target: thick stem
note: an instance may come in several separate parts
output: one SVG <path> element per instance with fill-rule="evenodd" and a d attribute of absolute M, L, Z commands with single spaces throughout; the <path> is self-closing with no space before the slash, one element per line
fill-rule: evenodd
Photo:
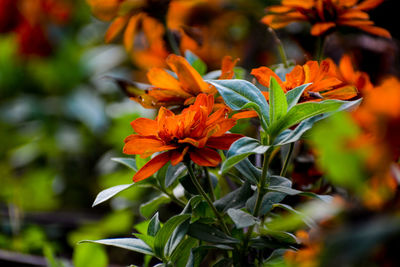
<path fill-rule="evenodd" d="M 200 195 L 204 198 L 210 207 L 217 218 L 223 230 L 226 234 L 230 235 L 230 232 L 224 221 L 222 217 L 213 204 L 213 203 L 207 194 L 203 189 L 199 182 L 196 178 L 195 176 L 191 165 L 190 162 L 187 162 L 186 165 L 191 180 L 195 186 Z"/>
<path fill-rule="evenodd" d="M 282 169 L 280 173 L 281 174 L 279 175 L 284 177 L 286 175 L 287 169 L 289 165 L 290 161 L 294 148 L 295 143 L 290 143 L 289 148 L 289 150 L 286 156 Z"/>

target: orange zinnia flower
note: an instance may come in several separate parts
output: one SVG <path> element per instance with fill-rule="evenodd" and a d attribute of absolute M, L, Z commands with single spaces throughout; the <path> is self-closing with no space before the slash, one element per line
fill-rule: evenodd
<path fill-rule="evenodd" d="M 337 67 L 332 60 L 323 60 L 320 64 L 316 61 L 309 61 L 305 64 L 303 66 L 297 65 L 290 73 L 286 74 L 286 80 L 282 81 L 277 74 L 276 74 L 270 69 L 266 67 L 262 67 L 252 70 L 251 74 L 255 76 L 259 83 L 269 88 L 269 82 L 271 77 L 275 78 L 281 86 L 284 91 L 286 92 L 304 84 L 311 83 L 304 92 L 301 100 L 304 101 L 327 98 L 330 99 L 335 99 L 346 100 L 357 96 L 357 90 L 354 86 L 349 86 L 342 80 L 340 78 L 337 73 Z M 264 95 L 268 98 L 268 93 L 264 93 Z"/>
<path fill-rule="evenodd" d="M 131 98 L 147 108 L 151 108 L 165 106 L 169 107 L 174 105 L 181 106 L 192 104 L 195 101 L 195 97 L 201 93 L 205 93 L 211 95 L 215 95 L 217 92 L 216 88 L 206 83 L 201 76 L 189 63 L 184 57 L 172 54 L 165 60 L 170 69 L 178 76 L 176 78 L 163 69 L 157 67 L 151 68 L 147 74 L 147 77 L 151 85 L 150 89 L 146 91 L 140 91 L 131 97 Z M 231 57 L 228 56 L 224 58 L 222 65 L 222 73 L 220 77 L 222 79 L 231 79 L 234 75 L 233 69 L 237 61 L 238 60 L 233 61 Z M 222 99 L 218 99 L 218 103 L 222 103 Z"/>
<path fill-rule="evenodd" d="M 144 118 L 140 118 L 135 120 L 131 123 L 132 127 L 137 134 L 130 135 L 125 140 L 124 153 L 129 154 L 140 155 L 143 159 L 157 152 L 167 151 L 156 156 L 143 166 L 133 177 L 133 181 L 137 182 L 147 178 L 156 172 L 163 166 L 170 161 L 172 165 L 176 165 L 181 162 L 186 158 L 190 159 L 195 163 L 202 166 L 217 166 L 221 161 L 220 154 L 214 149 L 220 149 L 227 150 L 233 142 L 242 137 L 242 135 L 225 133 L 229 130 L 236 124 L 236 120 L 227 118 L 228 109 L 224 107 L 212 113 L 215 98 L 211 95 L 200 94 L 193 105 L 183 110 L 181 114 L 177 115 L 162 106 L 155 120 Z"/>
<path fill-rule="evenodd" d="M 365 11 L 372 9 L 381 4 L 384 0 L 362 0 L 364 1 L 352 0 L 282 0 L 281 6 L 272 6 L 268 8 L 268 13 L 261 21 L 275 29 L 284 27 L 293 22 L 307 21 L 312 23 L 311 34 L 315 36 L 319 36 L 324 34 L 328 31 L 340 26 L 354 27 L 375 35 L 391 38 L 390 32 L 382 28 L 374 26 L 374 22 L 369 20 L 369 16 Z"/>

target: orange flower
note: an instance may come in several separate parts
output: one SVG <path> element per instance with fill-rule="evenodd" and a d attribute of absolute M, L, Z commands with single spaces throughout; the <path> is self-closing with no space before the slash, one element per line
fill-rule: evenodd
<path fill-rule="evenodd" d="M 291 250 L 287 250 L 284 255 L 284 260 L 289 266 L 308 267 L 318 266 L 319 264 L 318 258 L 322 248 L 321 242 L 315 240 L 311 240 L 309 233 L 303 230 L 296 231 L 296 236 L 303 245 L 303 247 L 296 251 Z"/>
<path fill-rule="evenodd" d="M 183 110 L 181 114 L 177 115 L 162 106 L 155 120 L 144 118 L 140 118 L 135 120 L 131 123 L 132 127 L 137 134 L 130 135 L 125 140 L 124 153 L 129 154 L 140 155 L 143 159 L 157 152 L 163 152 L 152 159 L 141 168 L 133 177 L 133 181 L 137 182 L 147 178 L 156 172 L 163 166 L 170 161 L 173 166 L 183 161 L 186 157 L 191 159 L 195 163 L 202 166 L 217 166 L 221 161 L 219 154 L 215 149 L 220 149 L 227 150 L 233 142 L 242 137 L 242 135 L 225 133 L 229 130 L 236 124 L 236 120 L 227 118 L 228 108 L 221 108 L 212 114 L 215 98 L 211 95 L 200 94 L 193 105 Z"/>
<path fill-rule="evenodd" d="M 353 27 L 360 29 L 371 34 L 391 38 L 390 32 L 382 28 L 374 26 L 374 22 L 369 19 L 369 15 L 365 12 L 376 7 L 384 1 L 382 0 L 364 0 L 360 1 L 356 0 L 282 0 L 281 6 L 271 6 L 268 10 L 269 13 L 262 19 L 262 22 L 275 29 L 284 27 L 293 22 L 297 22 L 306 21 L 312 23 L 311 34 L 315 36 L 320 36 L 335 28 L 340 26 Z"/>
<path fill-rule="evenodd" d="M 355 70 L 352 63 L 351 59 L 349 55 L 343 55 L 340 61 L 337 71 L 339 79 L 343 81 L 345 84 L 356 87 L 359 91 L 360 93 L 364 93 L 373 89 L 373 85 L 371 82 L 368 74 L 364 72 L 358 71 Z"/>
<path fill-rule="evenodd" d="M 168 54 L 165 43 L 163 39 L 165 32 L 164 26 L 161 22 L 164 18 L 166 14 L 170 0 L 141 0 L 137 1 L 121 0 L 86 0 L 92 9 L 93 14 L 100 19 L 106 21 L 112 21 L 105 35 L 105 40 L 107 44 L 115 40 L 123 31 L 123 43 L 126 51 L 132 54 L 132 59 L 139 67 L 146 68 L 153 66 L 164 66 L 164 60 Z"/>
<path fill-rule="evenodd" d="M 152 86 L 148 91 L 140 91 L 135 95 L 131 98 L 147 108 L 151 108 L 163 106 L 172 106 L 176 105 L 181 106 L 192 104 L 194 101 L 196 96 L 202 93 L 213 95 L 217 93 L 216 88 L 206 83 L 201 76 L 189 63 L 184 57 L 171 54 L 166 61 L 167 64 L 174 73 L 176 73 L 177 78 L 176 78 L 163 69 L 155 67 L 150 69 L 146 76 Z M 238 60 L 233 61 L 231 57 L 225 57 L 222 64 L 222 71 L 221 78 L 226 79 L 232 78 L 234 74 L 233 69 L 237 61 Z M 218 103 L 222 103 L 222 99 L 218 99 Z"/>
<path fill-rule="evenodd" d="M 269 88 L 269 82 L 271 77 L 275 78 L 281 86 L 284 91 L 286 92 L 304 84 L 311 83 L 311 85 L 307 87 L 302 96 L 302 101 L 305 101 L 325 98 L 346 100 L 357 96 L 357 89 L 352 86 L 343 86 L 347 84 L 337 76 L 337 68 L 335 64 L 332 60 L 323 60 L 319 65 L 317 61 L 308 61 L 304 66 L 297 65 L 290 73 L 286 74 L 286 80 L 282 81 L 272 70 L 266 67 L 262 67 L 252 70 L 251 74 L 255 76 L 259 83 Z M 264 93 L 268 100 L 268 94 Z"/>

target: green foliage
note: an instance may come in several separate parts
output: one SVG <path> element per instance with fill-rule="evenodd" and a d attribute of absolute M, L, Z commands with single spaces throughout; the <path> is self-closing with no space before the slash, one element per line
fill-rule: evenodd
<path fill-rule="evenodd" d="M 76 248 L 74 252 L 73 258 L 73 262 L 75 267 L 104 267 L 108 266 L 108 258 L 106 253 L 104 247 L 97 245 L 88 245 L 84 244 L 86 245 L 81 245 Z"/>
<path fill-rule="evenodd" d="M 200 58 L 190 51 L 186 49 L 185 53 L 185 57 L 186 59 L 199 74 L 203 76 L 207 71 L 207 66 Z"/>

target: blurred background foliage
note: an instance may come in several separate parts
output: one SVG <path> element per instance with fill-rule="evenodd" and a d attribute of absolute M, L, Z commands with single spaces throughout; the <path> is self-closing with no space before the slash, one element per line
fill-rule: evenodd
<path fill-rule="evenodd" d="M 115 185 L 131 183 L 132 172 L 109 159 L 122 156 L 123 139 L 131 133 L 130 121 L 140 116 L 152 117 L 154 113 L 129 100 L 107 76 L 138 80 L 143 79 L 143 73 L 139 66 L 134 65 L 122 46 L 117 44 L 104 44 L 104 34 L 109 24 L 95 19 L 85 1 L 79 0 L 61 0 L 67 18 L 60 24 L 57 19 L 48 19 L 41 25 L 47 39 L 39 41 L 40 34 L 33 32 L 35 37 L 21 37 L 20 32 L 1 27 L 9 11 L 9 0 L 0 0 L 0 243 L 0 266 L 30 266 L 28 262 L 53 266 L 105 266 L 109 263 L 123 265 L 127 263 L 149 261 L 141 256 L 117 249 L 107 248 L 88 244 L 76 245 L 80 240 L 130 236 L 134 225 L 144 220 L 139 211 L 140 204 L 145 203 L 153 197 L 151 189 L 134 187 L 122 193 L 110 201 L 95 208 L 90 208 L 98 191 Z M 350 33 L 332 35 L 326 47 L 326 54 L 337 61 L 344 52 L 352 52 L 360 69 L 369 73 L 375 82 L 386 73 L 398 74 L 398 30 L 393 22 L 396 10 L 392 1 L 387 1 L 370 14 L 376 24 L 389 30 L 394 37 L 392 41 L 379 39 L 367 35 Z M 238 43 L 236 56 L 241 58 L 240 65 L 247 69 L 264 65 L 276 64 L 280 61 L 273 38 L 258 21 L 264 14 L 263 7 L 280 2 L 270 0 L 246 1 L 236 0 L 228 7 L 237 13 L 228 32 Z M 352 177 L 363 177 L 357 164 L 362 164 L 362 154 L 345 154 L 339 158 L 336 143 L 339 136 L 351 136 L 357 134 L 357 130 L 343 118 L 337 118 L 329 125 L 317 131 L 315 141 L 327 156 L 321 159 L 329 172 L 332 182 L 353 188 L 362 183 L 362 178 L 352 179 L 352 185 L 343 177 L 353 171 Z M 310 37 L 306 28 L 295 24 L 279 32 L 289 57 L 300 64 L 311 57 L 314 51 L 314 37 Z M 174 204 L 166 204 L 159 215 L 167 218 L 179 208 Z M 219 67 L 215 61 L 205 59 L 209 64 L 209 71 Z M 200 10 L 198 16 L 191 19 L 203 19 L 208 10 Z M 337 131 L 326 130 L 345 123 L 347 127 L 336 127 Z M 348 161 L 352 161 L 354 169 L 347 169 Z M 34 41 L 38 42 L 39 51 L 34 50 Z M 45 17 L 49 15 L 44 12 L 36 15 Z M 32 50 L 23 50 L 27 44 Z M 347 166 L 338 168 L 340 162 Z M 54 7 L 57 12 L 62 7 Z M 27 254 L 39 256 L 31 258 Z M 301 184 L 301 177 L 296 181 Z"/>

